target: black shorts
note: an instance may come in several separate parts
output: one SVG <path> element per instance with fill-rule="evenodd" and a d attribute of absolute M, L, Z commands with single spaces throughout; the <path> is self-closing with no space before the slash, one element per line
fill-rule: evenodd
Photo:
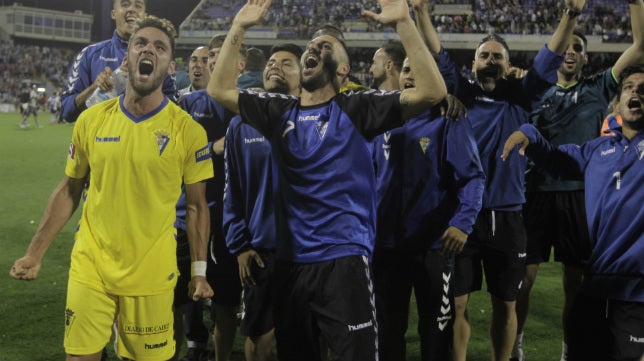
<path fill-rule="evenodd" d="M 521 211 L 499 211 L 481 210 L 478 216 L 471 234 L 462 252 L 456 256 L 454 276 L 454 296 L 461 296 L 481 289 L 484 269 L 489 293 L 505 301 L 515 301 L 517 297 L 525 271 L 526 243 L 526 235 Z"/>
<path fill-rule="evenodd" d="M 276 261 L 274 277 L 276 294 L 274 318 L 278 359 L 282 361 L 322 361 L 322 344 L 326 345 L 336 361 L 377 361 L 377 326 L 375 304 L 369 264 L 366 257 L 356 255 L 310 264 L 298 264 Z"/>
<path fill-rule="evenodd" d="M 274 287 L 272 278 L 274 267 L 274 252 L 262 251 L 257 251 L 264 264 L 264 268 L 257 267 L 255 263 L 251 271 L 255 282 L 254 286 L 244 288 L 243 299 L 244 309 L 240 329 L 240 333 L 247 336 L 254 337 L 260 336 L 265 334 L 274 328 L 273 317 L 273 309 Z"/>
<path fill-rule="evenodd" d="M 612 300 L 607 300 L 607 314 L 609 329 L 611 334 L 612 340 L 611 354 L 612 360 L 619 360 L 640 361 L 644 354 L 644 303 L 631 302 Z"/>
<path fill-rule="evenodd" d="M 406 359 L 406 341 L 405 337 L 408 326 L 409 307 L 412 289 L 415 295 L 418 313 L 418 332 L 421 340 L 422 360 L 447 360 L 451 358 L 453 334 L 453 315 L 454 305 L 452 281 L 453 258 L 444 258 L 438 250 L 416 251 L 405 251 L 392 249 L 376 248 L 372 264 L 378 323 L 379 351 L 381 361 L 397 361 Z"/>
<path fill-rule="evenodd" d="M 207 274 L 207 278 L 214 292 L 213 300 L 213 304 L 220 306 L 238 307 L 241 302 L 241 294 L 242 288 L 239 273 L 239 269 L 236 256 L 232 255 L 227 247 L 221 225 L 221 216 L 217 211 L 211 207 L 211 235 L 209 243 L 209 252 Z"/>
<path fill-rule="evenodd" d="M 208 282 L 214 291 L 213 304 L 224 306 L 238 307 L 241 302 L 241 284 L 236 257 L 230 254 L 225 246 L 225 241 L 223 251 L 217 244 L 214 234 L 210 239 L 208 247 L 209 251 L 209 256 L 207 260 L 207 270 L 206 277 Z M 191 262 L 189 245 L 186 232 L 178 228 L 177 233 L 177 261 L 180 274 L 175 289 L 175 306 L 181 306 L 192 301 L 188 294 L 188 287 L 191 277 Z"/>
<path fill-rule="evenodd" d="M 583 268 L 588 262 L 592 249 L 587 223 L 584 190 L 579 191 L 553 192 L 532 192 L 526 193 L 527 201 L 524 208 L 524 215 L 527 238 L 527 255 L 526 264 L 537 264 L 549 261 L 551 248 L 555 250 L 554 259 L 566 265 Z"/>

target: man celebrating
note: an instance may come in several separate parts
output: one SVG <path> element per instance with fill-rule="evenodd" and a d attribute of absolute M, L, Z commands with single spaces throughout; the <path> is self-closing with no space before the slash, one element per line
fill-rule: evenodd
<path fill-rule="evenodd" d="M 174 71 L 174 28 L 169 21 L 150 16 L 142 19 L 131 37 L 125 59 L 129 80 L 125 94 L 97 105 L 83 113 L 75 125 L 64 177 L 51 196 L 39 226 L 24 257 L 17 260 L 9 272 L 15 279 L 30 280 L 38 276 L 43 256 L 57 234 L 78 206 L 91 169 L 91 185 L 88 190 L 72 253 L 65 314 L 66 324 L 64 342 L 68 360 L 97 361 L 111 336 L 114 320 L 118 319 L 117 352 L 122 358 L 168 360 L 174 353 L 172 301 L 174 288 L 178 274 L 175 250 L 175 205 L 184 182 L 188 201 L 187 232 L 191 246 L 192 278 L 188 287 L 192 299 L 210 297 L 213 293 L 205 278 L 209 217 L 203 180 L 213 176 L 211 154 L 203 128 L 164 96 L 161 88 L 164 78 Z"/>
<path fill-rule="evenodd" d="M 526 153 L 538 166 L 543 167 L 553 174 L 572 179 L 584 179 L 586 210 L 590 240 L 594 246 L 581 289 L 582 294 L 607 300 L 607 306 L 599 315 L 585 314 L 587 326 L 575 331 L 583 332 L 585 328 L 595 328 L 603 321 L 607 321 L 610 339 L 602 338 L 603 330 L 584 333 L 588 336 L 578 344 L 569 344 L 569 360 L 605 359 L 638 361 L 644 354 L 644 332 L 642 328 L 644 322 L 644 218 L 642 185 L 644 180 L 644 68 L 639 65 L 623 69 L 618 90 L 619 106 L 624 126 L 612 130 L 616 136 L 596 138 L 581 145 L 567 144 L 556 147 L 547 141 L 534 126 L 526 124 L 522 126 L 508 138 L 503 150 L 502 159 L 507 159 L 510 153 L 520 144 L 519 154 Z M 596 315 L 606 320 L 597 321 Z M 582 353 L 587 356 L 578 357 Z"/>
<path fill-rule="evenodd" d="M 415 28 L 405 0 L 380 0 L 381 14 L 365 11 L 365 15 L 384 23 L 394 25 L 408 54 L 411 65 L 425 76 L 417 80 L 416 87 L 399 92 L 384 93 L 373 91 L 353 92 L 338 94 L 342 80 L 349 74 L 349 58 L 344 44 L 334 36 L 320 35 L 310 42 L 301 60 L 301 78 L 302 92 L 300 97 L 238 90 L 235 85 L 235 57 L 247 29 L 260 21 L 270 5 L 271 0 L 250 0 L 235 17 L 208 85 L 208 93 L 230 110 L 240 113 L 242 120 L 256 128 L 269 140 L 279 169 L 278 206 L 278 241 L 275 270 L 276 285 L 275 332 L 279 360 L 314 360 L 322 358 L 320 340 L 328 346 L 332 358 L 338 360 L 377 360 L 377 326 L 368 259 L 372 253 L 375 234 L 375 179 L 370 150 L 366 142 L 378 134 L 402 124 L 404 120 L 440 102 L 446 95 L 445 85 L 432 58 Z"/>

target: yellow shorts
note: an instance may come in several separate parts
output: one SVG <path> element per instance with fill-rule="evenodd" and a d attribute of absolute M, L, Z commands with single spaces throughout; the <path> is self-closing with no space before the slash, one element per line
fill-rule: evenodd
<path fill-rule="evenodd" d="M 137 297 L 112 295 L 83 283 L 70 279 L 68 284 L 67 299 L 65 314 L 65 327 L 64 346 L 67 354 L 76 355 L 87 355 L 100 352 L 110 340 L 113 326 L 116 322 L 117 331 L 116 351 L 119 356 L 134 360 L 161 361 L 170 359 L 175 354 L 175 346 L 173 330 L 173 315 L 172 308 L 174 291 L 170 290 L 163 294 Z"/>

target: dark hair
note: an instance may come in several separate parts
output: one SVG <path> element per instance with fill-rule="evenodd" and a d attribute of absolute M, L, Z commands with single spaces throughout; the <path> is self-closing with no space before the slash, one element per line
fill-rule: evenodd
<path fill-rule="evenodd" d="M 644 65 L 638 64 L 640 65 L 634 65 L 626 67 L 621 73 L 619 79 L 618 86 L 617 99 L 620 99 L 621 94 L 624 81 L 630 76 L 634 74 L 640 73 L 644 73 Z"/>
<path fill-rule="evenodd" d="M 406 52 L 401 42 L 397 40 L 390 40 L 381 45 L 381 47 L 386 54 L 392 61 L 399 72 L 402 68 L 404 61 L 406 57 Z"/>
<path fill-rule="evenodd" d="M 491 41 L 495 41 L 501 44 L 506 50 L 509 54 L 509 48 L 504 38 L 494 33 L 491 33 L 482 39 L 479 43 L 477 47 L 477 49 L 481 47 L 484 43 Z"/>
<path fill-rule="evenodd" d="M 341 29 L 333 25 L 329 24 L 323 25 L 314 32 L 312 38 L 313 39 L 323 35 L 327 35 L 336 38 L 341 44 L 347 56 L 349 65 L 351 65 L 351 59 L 350 54 L 346 45 L 345 39 L 343 33 Z"/>
<path fill-rule="evenodd" d="M 250 72 L 254 72 L 261 71 L 264 69 L 266 62 L 266 57 L 264 53 L 260 48 L 251 47 L 246 50 L 246 63 L 245 70 Z"/>
<path fill-rule="evenodd" d="M 296 56 L 297 60 L 298 58 L 298 64 L 303 52 L 303 51 L 301 47 L 295 44 L 291 43 L 286 43 L 282 44 L 275 45 L 271 48 L 270 53 L 271 55 L 277 52 L 281 51 L 285 51 L 291 53 Z"/>
<path fill-rule="evenodd" d="M 572 35 L 579 37 L 580 38 L 581 38 L 584 44 L 584 49 L 587 49 L 587 45 L 588 43 L 587 39 L 583 33 L 578 29 L 574 29 Z"/>
<path fill-rule="evenodd" d="M 223 33 L 215 35 L 214 35 L 211 39 L 209 43 L 208 48 L 210 50 L 214 48 L 221 48 L 227 36 L 227 33 Z M 240 48 L 240 56 L 244 57 L 245 59 L 247 55 L 246 53 L 247 49 L 245 45 L 243 43 Z"/>
<path fill-rule="evenodd" d="M 314 32 L 312 38 L 315 38 L 324 35 L 328 35 L 333 37 L 339 40 L 342 44 L 342 45 L 346 47 L 343 33 L 341 29 L 333 25 L 329 24 L 324 24 L 326 25 L 323 25 Z"/>
<path fill-rule="evenodd" d="M 148 15 L 138 21 L 135 28 L 133 34 L 137 32 L 141 29 L 150 27 L 158 29 L 163 32 L 168 36 L 170 42 L 172 58 L 174 58 L 175 50 L 175 38 L 177 34 L 176 30 L 173 24 L 169 20 L 161 18 L 152 15 Z"/>

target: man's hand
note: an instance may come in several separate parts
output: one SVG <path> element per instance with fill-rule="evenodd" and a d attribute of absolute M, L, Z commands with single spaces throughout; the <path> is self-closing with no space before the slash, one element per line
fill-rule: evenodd
<path fill-rule="evenodd" d="M 461 252 L 462 251 L 467 240 L 468 235 L 459 229 L 451 225 L 444 233 L 442 237 L 443 247 L 441 252 L 445 257 L 449 257 Z"/>
<path fill-rule="evenodd" d="M 32 280 L 36 279 L 40 270 L 41 266 L 41 262 L 30 256 L 24 256 L 14 262 L 14 264 L 9 273 L 11 277 L 20 280 Z"/>
<path fill-rule="evenodd" d="M 448 94 L 445 99 L 445 100 L 441 106 L 441 115 L 445 116 L 446 119 L 451 120 L 458 120 L 462 116 L 467 117 L 467 109 L 463 103 L 459 99 L 452 95 Z"/>
<path fill-rule="evenodd" d="M 236 15 L 233 21 L 244 29 L 247 29 L 259 23 L 262 19 L 266 13 L 268 8 L 273 0 L 249 0 L 239 11 Z"/>
<path fill-rule="evenodd" d="M 257 252 L 253 249 L 248 249 L 237 256 L 238 266 L 239 264 L 240 279 L 243 287 L 255 286 L 256 282 L 252 276 L 252 262 L 256 263 L 260 268 L 264 268 L 265 266 L 262 259 Z"/>
<path fill-rule="evenodd" d="M 378 0 L 381 10 L 380 15 L 364 9 L 362 14 L 368 17 L 383 24 L 389 24 L 394 25 L 401 21 L 411 20 L 407 3 L 407 0 Z"/>
<path fill-rule="evenodd" d="M 421 10 L 421 11 L 430 9 L 431 4 L 431 0 L 411 0 L 410 2 L 413 9 L 418 10 L 416 11 Z"/>
<path fill-rule="evenodd" d="M 195 301 L 202 299 L 211 298 L 214 294 L 214 293 L 211 287 L 208 283 L 205 277 L 201 276 L 195 276 L 191 278 L 188 287 L 188 294 L 191 299 Z"/>
<path fill-rule="evenodd" d="M 99 88 L 103 92 L 108 92 L 114 88 L 114 83 L 112 77 L 113 72 L 110 67 L 106 66 L 104 70 L 98 75 L 92 85 L 94 89 Z"/>
<path fill-rule="evenodd" d="M 506 78 L 511 79 L 515 79 L 519 80 L 523 78 L 527 75 L 528 71 L 528 70 L 523 69 L 516 67 L 510 67 L 506 73 Z"/>
<path fill-rule="evenodd" d="M 521 145 L 519 152 L 520 155 L 525 155 L 525 149 L 529 144 L 529 140 L 523 132 L 519 131 L 516 131 L 510 135 L 506 141 L 503 150 L 501 157 L 504 162 L 510 153 L 517 145 Z"/>

